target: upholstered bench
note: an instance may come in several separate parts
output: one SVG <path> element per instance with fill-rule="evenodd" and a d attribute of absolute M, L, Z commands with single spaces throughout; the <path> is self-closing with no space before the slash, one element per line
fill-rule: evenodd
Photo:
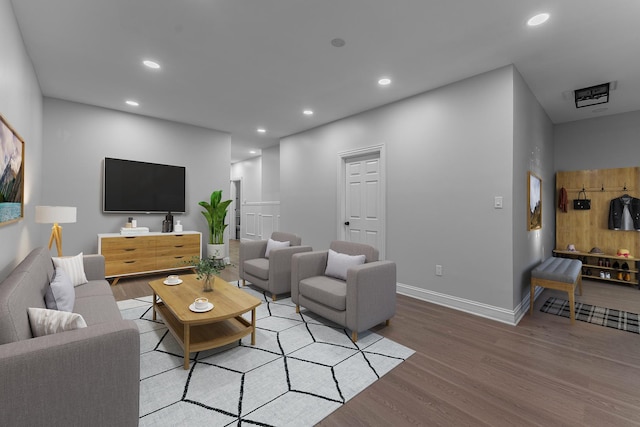
<path fill-rule="evenodd" d="M 534 296 L 536 286 L 558 290 L 567 292 L 569 299 L 571 323 L 575 323 L 575 305 L 574 296 L 576 285 L 578 285 L 579 291 L 579 295 L 582 295 L 582 273 L 581 275 L 582 264 L 581 260 L 555 257 L 549 257 L 531 271 L 531 281 L 530 314 L 533 314 Z"/>

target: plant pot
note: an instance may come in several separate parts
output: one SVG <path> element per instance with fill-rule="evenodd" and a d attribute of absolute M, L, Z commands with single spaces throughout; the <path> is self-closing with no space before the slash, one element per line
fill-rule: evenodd
<path fill-rule="evenodd" d="M 221 259 L 225 257 L 226 256 L 225 251 L 225 245 L 223 244 L 207 244 L 207 257 L 210 258 Z"/>

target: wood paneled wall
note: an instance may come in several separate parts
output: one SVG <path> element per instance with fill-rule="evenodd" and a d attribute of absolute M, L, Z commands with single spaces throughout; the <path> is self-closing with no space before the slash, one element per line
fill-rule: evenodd
<path fill-rule="evenodd" d="M 574 244 L 578 251 L 588 252 L 594 247 L 600 247 L 606 254 L 615 255 L 620 247 L 628 249 L 635 258 L 640 257 L 639 238 L 640 232 L 632 231 L 608 230 L 609 205 L 611 200 L 626 194 L 640 199 L 640 168 L 625 168 L 556 172 L 556 197 L 555 201 L 556 219 L 556 250 L 565 250 L 569 244 Z M 587 198 L 591 200 L 591 209 L 582 211 L 573 209 L 573 200 L 578 198 L 578 194 L 583 188 L 587 191 Z M 566 214 L 558 208 L 558 196 L 562 186 L 567 190 L 569 203 Z"/>

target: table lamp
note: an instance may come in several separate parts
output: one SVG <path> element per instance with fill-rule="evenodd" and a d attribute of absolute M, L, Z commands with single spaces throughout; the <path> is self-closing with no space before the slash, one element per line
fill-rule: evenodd
<path fill-rule="evenodd" d="M 58 223 L 75 223 L 76 219 L 77 207 L 47 206 L 36 206 L 35 219 L 36 223 L 52 223 L 53 225 L 48 247 L 51 249 L 53 241 L 55 240 L 58 254 L 59 257 L 63 256 L 62 251 L 62 228 Z"/>

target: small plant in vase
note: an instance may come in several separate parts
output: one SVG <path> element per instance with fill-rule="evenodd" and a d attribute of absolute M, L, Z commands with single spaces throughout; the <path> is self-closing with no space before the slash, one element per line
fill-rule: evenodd
<path fill-rule="evenodd" d="M 193 269 L 196 274 L 197 279 L 203 282 L 203 292 L 209 292 L 213 291 L 212 283 L 214 276 L 219 274 L 223 270 L 225 269 L 224 261 L 221 259 L 202 257 L 204 258 L 194 257 L 187 263 L 193 267 Z"/>

